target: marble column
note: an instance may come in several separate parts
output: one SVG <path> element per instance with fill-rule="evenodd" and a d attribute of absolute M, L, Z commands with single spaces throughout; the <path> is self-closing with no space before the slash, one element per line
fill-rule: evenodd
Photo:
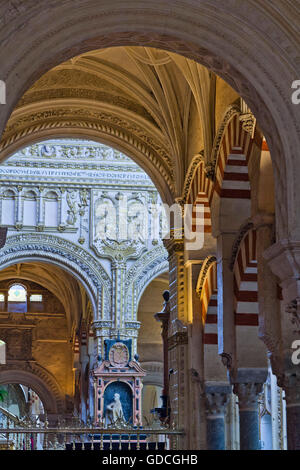
<path fill-rule="evenodd" d="M 262 390 L 263 383 L 246 382 L 244 383 L 235 383 L 233 389 L 234 393 L 238 396 L 239 408 L 240 436 L 240 450 L 260 450 L 259 427 L 258 396 Z"/>
<path fill-rule="evenodd" d="M 225 412 L 228 404 L 231 391 L 231 387 L 226 385 L 210 385 L 205 387 L 205 395 L 207 426 L 207 450 L 225 450 Z"/>

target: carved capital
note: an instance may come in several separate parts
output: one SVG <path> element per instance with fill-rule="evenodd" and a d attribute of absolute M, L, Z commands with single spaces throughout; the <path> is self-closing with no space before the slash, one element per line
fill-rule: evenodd
<path fill-rule="evenodd" d="M 251 410 L 256 409 L 258 401 L 258 396 L 262 391 L 263 383 L 256 383 L 250 382 L 248 383 L 235 383 L 233 387 L 233 392 L 238 396 L 239 402 L 239 406 L 240 410 Z"/>
<path fill-rule="evenodd" d="M 221 388 L 218 392 L 218 387 L 215 387 L 211 390 L 209 389 L 205 391 L 205 395 L 206 413 L 208 418 L 213 418 L 224 415 L 227 406 L 229 401 L 229 391 L 231 390 L 226 391 L 222 391 Z"/>
<path fill-rule="evenodd" d="M 246 131 L 252 136 L 254 128 L 255 128 L 256 120 L 254 116 L 251 112 L 249 112 L 240 115 L 240 121 L 242 122 L 242 126 L 245 131 Z"/>
<path fill-rule="evenodd" d="M 168 252 L 169 256 L 169 258 L 173 256 L 178 253 L 179 254 L 183 253 L 184 251 L 184 240 L 182 239 L 171 238 L 169 239 L 164 239 L 163 242 L 165 247 Z"/>

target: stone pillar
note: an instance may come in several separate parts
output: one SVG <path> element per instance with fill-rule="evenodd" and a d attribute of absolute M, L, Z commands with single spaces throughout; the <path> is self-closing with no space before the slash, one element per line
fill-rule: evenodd
<path fill-rule="evenodd" d="M 258 396 L 262 389 L 262 384 L 250 383 L 234 384 L 234 393 L 238 396 L 239 406 L 240 434 L 240 450 L 260 450 L 259 433 L 259 424 L 258 401 Z"/>
<path fill-rule="evenodd" d="M 165 241 L 165 246 L 169 254 L 169 278 L 170 282 L 169 286 L 170 290 L 170 314 L 168 338 L 169 362 L 169 389 L 171 414 L 170 418 L 171 422 L 176 428 L 188 431 L 189 386 L 188 367 L 188 336 L 185 324 L 185 279 L 184 256 L 184 239 L 179 240 L 172 238 Z M 180 439 L 178 445 L 180 449 L 186 449 L 188 438 L 186 433 L 185 437 Z"/>
<path fill-rule="evenodd" d="M 161 395 L 162 403 L 161 417 L 164 418 L 169 415 L 169 379 L 168 342 L 169 317 L 170 316 L 169 297 L 169 291 L 164 291 L 163 296 L 165 301 L 163 311 L 159 312 L 154 315 L 157 321 L 160 321 L 162 324 L 162 334 L 163 350 L 164 372 L 164 382 L 162 396 Z"/>
<path fill-rule="evenodd" d="M 264 253 L 264 257 L 268 262 L 273 273 L 278 277 L 280 285 L 282 289 L 282 296 L 280 318 L 280 331 L 272 338 L 273 342 L 276 347 L 277 354 L 272 361 L 272 371 L 277 377 L 278 385 L 284 389 L 286 402 L 287 438 L 287 446 L 289 450 L 300 450 L 300 374 L 299 367 L 300 343 L 300 241 L 287 239 L 281 240 L 267 249 Z"/>
<path fill-rule="evenodd" d="M 205 397 L 207 420 L 207 450 L 225 450 L 225 413 L 231 391 L 231 387 L 227 385 L 205 385 Z"/>
<path fill-rule="evenodd" d="M 223 358 L 224 364 L 229 368 L 234 367 L 236 352 L 236 347 L 235 336 L 236 334 L 234 322 L 234 278 L 233 273 L 230 268 L 230 264 L 232 253 L 232 248 L 236 235 L 235 231 L 234 233 L 224 233 L 220 234 L 217 240 L 217 268 L 218 290 L 218 352 Z"/>
<path fill-rule="evenodd" d="M 263 385 L 267 378 L 267 369 L 252 369 L 238 369 L 233 384 L 233 392 L 238 396 L 240 431 L 240 450 L 260 450 L 259 425 L 259 419 L 258 396 L 262 391 Z"/>

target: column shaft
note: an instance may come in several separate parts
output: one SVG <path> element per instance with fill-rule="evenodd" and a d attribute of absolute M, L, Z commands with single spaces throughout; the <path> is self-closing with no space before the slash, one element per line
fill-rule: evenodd
<path fill-rule="evenodd" d="M 223 385 L 205 385 L 205 399 L 207 419 L 207 428 L 206 432 L 207 442 L 207 450 L 225 450 L 225 412 L 228 404 L 231 391 L 231 387 L 228 385 Z"/>

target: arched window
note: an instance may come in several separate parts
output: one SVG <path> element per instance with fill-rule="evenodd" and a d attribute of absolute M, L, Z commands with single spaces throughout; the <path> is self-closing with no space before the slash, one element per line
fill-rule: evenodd
<path fill-rule="evenodd" d="M 26 312 L 27 310 L 27 291 L 25 287 L 23 285 L 19 284 L 13 284 L 10 288 L 8 292 L 8 311 L 11 312 Z"/>

